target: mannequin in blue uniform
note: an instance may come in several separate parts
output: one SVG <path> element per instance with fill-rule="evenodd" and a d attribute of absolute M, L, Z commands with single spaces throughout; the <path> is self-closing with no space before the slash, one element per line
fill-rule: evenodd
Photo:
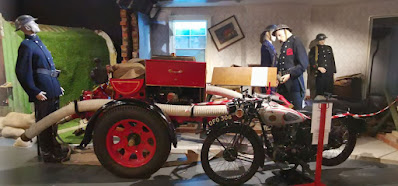
<path fill-rule="evenodd" d="M 55 111 L 59 108 L 59 96 L 63 95 L 63 91 L 57 78 L 60 72 L 56 69 L 50 52 L 36 34 L 41 31 L 38 25 L 35 21 L 36 19 L 29 15 L 22 15 L 15 20 L 16 31 L 20 30 L 25 34 L 25 38 L 19 46 L 17 62 L 15 71 L 19 82 L 29 97 L 29 102 L 34 102 L 36 122 Z M 38 135 L 38 140 L 42 157 L 45 162 L 60 162 L 68 160 L 69 148 L 62 148 L 55 138 L 57 131 L 57 126 L 51 126 Z"/>
<path fill-rule="evenodd" d="M 276 67 L 277 55 L 276 51 L 272 43 L 273 42 L 276 40 L 276 37 L 272 35 L 272 34 L 276 27 L 276 25 L 268 25 L 265 30 L 260 36 L 260 43 L 262 43 L 261 50 L 261 66 L 264 67 Z M 263 87 L 261 87 L 261 91 L 262 93 L 266 93 L 266 89 Z M 275 91 L 275 87 L 270 90 Z"/>
<path fill-rule="evenodd" d="M 261 44 L 262 42 L 261 53 L 261 66 L 264 67 L 275 67 L 276 65 L 277 54 L 275 49 L 272 43 L 273 42 L 276 40 L 276 37 L 272 35 L 272 32 L 275 30 L 276 26 L 277 25 L 270 25 L 266 27 L 265 31 L 261 34 L 260 39 Z"/>
<path fill-rule="evenodd" d="M 282 24 L 278 25 L 273 33 L 282 44 L 280 52 L 279 59 L 277 63 L 279 84 L 277 88 L 278 93 L 282 94 L 284 97 L 294 105 L 294 109 L 302 109 L 303 100 L 305 95 L 305 87 L 304 83 L 303 74 L 308 66 L 308 57 L 304 46 L 298 37 L 292 34 L 291 29 L 287 25 Z"/>

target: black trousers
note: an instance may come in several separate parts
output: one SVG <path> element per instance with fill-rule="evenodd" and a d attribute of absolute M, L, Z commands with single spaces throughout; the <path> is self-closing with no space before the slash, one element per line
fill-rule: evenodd
<path fill-rule="evenodd" d="M 50 127 L 41 132 L 38 136 L 38 140 L 40 148 L 41 151 L 46 154 L 53 153 L 61 148 L 60 144 L 59 144 L 56 140 L 57 131 L 58 127 L 54 125 Z M 45 101 L 40 101 L 38 100 L 34 102 L 35 110 L 35 114 L 36 122 L 37 122 L 48 115 L 55 111 L 59 108 L 59 97 L 54 97 L 56 98 L 50 98 Z"/>
<path fill-rule="evenodd" d="M 325 74 L 319 73 L 318 74 L 316 78 L 316 95 L 324 95 L 325 92 L 333 94 L 333 89 L 334 83 L 333 74 L 323 73 Z"/>

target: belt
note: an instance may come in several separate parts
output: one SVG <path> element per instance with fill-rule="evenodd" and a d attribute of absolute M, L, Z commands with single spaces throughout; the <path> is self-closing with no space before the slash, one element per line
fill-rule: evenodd
<path fill-rule="evenodd" d="M 36 73 L 42 74 L 49 75 L 52 77 L 57 77 L 55 78 L 59 77 L 59 75 L 61 71 L 59 70 L 50 70 L 43 68 L 38 68 L 37 70 L 36 68 Z"/>

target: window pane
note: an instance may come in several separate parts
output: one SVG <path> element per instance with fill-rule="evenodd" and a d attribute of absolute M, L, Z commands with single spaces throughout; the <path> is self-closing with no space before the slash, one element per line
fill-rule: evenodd
<path fill-rule="evenodd" d="M 206 22 L 192 22 L 191 25 L 191 35 L 206 35 Z"/>
<path fill-rule="evenodd" d="M 207 32 L 207 22 L 203 20 L 202 21 L 194 20 L 190 21 L 184 20 L 178 20 L 173 23 L 174 24 L 175 42 L 174 40 L 176 55 L 179 56 L 194 56 L 196 59 L 196 61 L 205 61 L 205 52 L 206 44 L 207 36 L 206 38 Z"/>
<path fill-rule="evenodd" d="M 190 48 L 205 48 L 206 46 L 206 36 L 191 36 L 190 39 Z"/>
<path fill-rule="evenodd" d="M 205 62 L 205 51 L 204 49 L 192 50 L 193 49 L 189 50 L 178 49 L 177 51 L 176 49 L 176 55 L 179 56 L 195 56 L 196 61 L 201 62 Z"/>
<path fill-rule="evenodd" d="M 199 28 L 195 29 L 192 29 L 191 31 L 191 35 L 206 35 L 206 28 Z"/>
<path fill-rule="evenodd" d="M 176 33 L 176 35 L 189 35 L 190 33 L 190 27 L 191 29 L 189 22 L 175 22 L 174 25 Z"/>
<path fill-rule="evenodd" d="M 189 29 L 176 29 L 176 35 L 189 35 L 189 31 L 190 33 Z"/>
<path fill-rule="evenodd" d="M 189 46 L 189 36 L 176 36 L 175 39 L 175 48 L 177 49 L 184 48 L 188 48 Z"/>

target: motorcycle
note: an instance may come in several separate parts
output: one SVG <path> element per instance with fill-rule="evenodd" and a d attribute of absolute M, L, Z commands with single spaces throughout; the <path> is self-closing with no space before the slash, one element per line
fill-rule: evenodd
<path fill-rule="evenodd" d="M 227 104 L 229 114 L 217 117 L 207 122 L 207 136 L 203 144 L 201 152 L 201 158 L 202 166 L 206 174 L 214 181 L 219 184 L 225 185 L 234 184 L 232 185 L 241 184 L 252 178 L 260 166 L 264 166 L 264 162 L 266 158 L 279 164 L 287 166 L 292 165 L 296 168 L 300 165 L 305 170 L 310 171 L 308 163 L 316 160 L 317 146 L 312 144 L 311 123 L 311 108 L 301 111 L 297 111 L 282 105 L 279 99 L 272 95 L 255 94 L 253 98 L 236 98 Z M 362 125 L 361 121 L 348 116 L 346 117 L 333 119 L 331 123 L 331 127 L 327 144 L 324 145 L 323 158 L 322 164 L 326 166 L 335 166 L 344 162 L 350 155 L 355 147 L 358 131 L 358 125 Z M 253 128 L 256 123 L 260 123 L 262 135 L 258 135 Z M 334 114 L 347 112 L 337 108 L 332 110 Z"/>

